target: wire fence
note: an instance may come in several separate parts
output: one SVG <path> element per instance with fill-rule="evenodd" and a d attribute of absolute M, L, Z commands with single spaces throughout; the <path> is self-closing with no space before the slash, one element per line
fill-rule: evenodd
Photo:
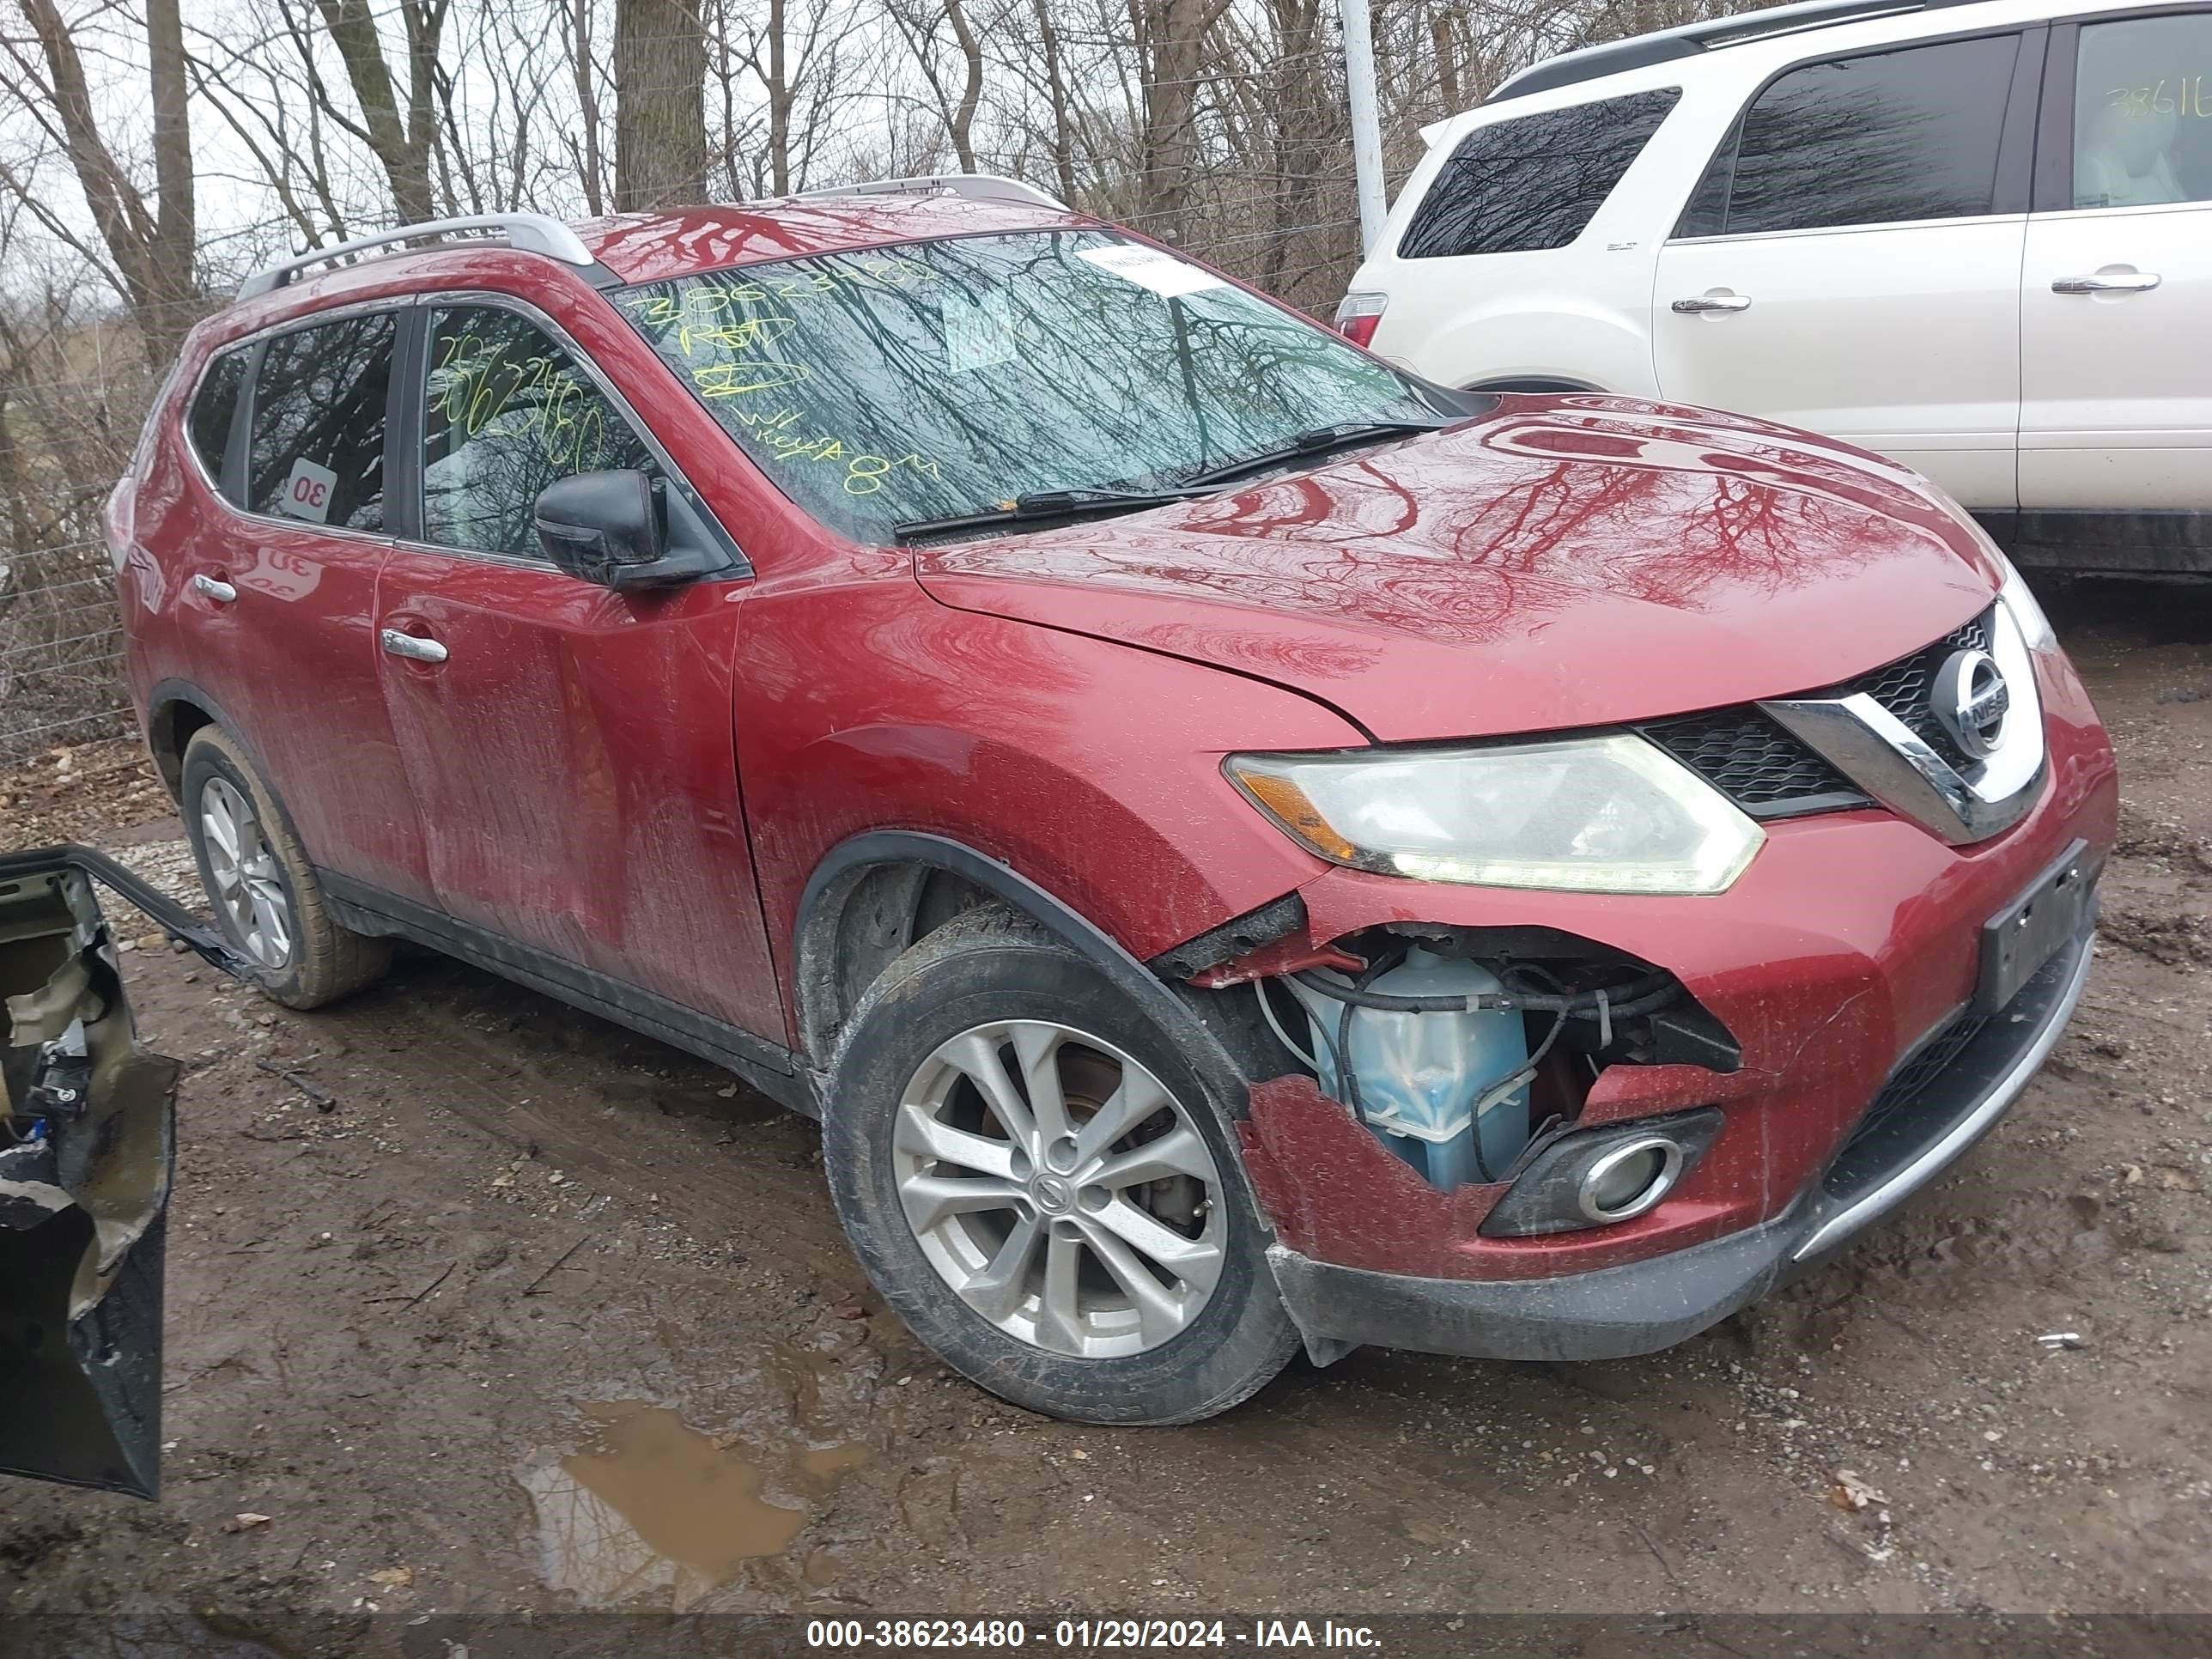
<path fill-rule="evenodd" d="M 1334 0 L 1018 0 L 985 15 L 972 0 L 792 0 L 786 78 L 764 79 L 763 42 L 723 0 L 707 0 L 710 194 L 740 198 L 848 179 L 970 170 L 1007 173 L 1206 258 L 1291 304 L 1325 318 L 1359 258 L 1358 217 L 1340 40 Z M 98 514 L 130 453 L 171 346 L 143 344 L 146 332 L 89 276 L 88 260 L 28 298 L 19 283 L 0 284 L 0 763 L 130 728 L 120 642 Z M 1421 154 L 1420 127 L 1472 105 L 1521 64 L 1565 46 L 1740 9 L 1743 0 L 1540 0 L 1478 9 L 1458 0 L 1375 0 L 1374 28 L 1386 172 L 1394 187 Z M 614 144 L 545 143 L 526 159 L 523 126 L 501 112 L 578 80 L 574 63 L 538 62 L 536 82 L 486 82 L 471 64 L 497 58 L 507 76 L 532 60 L 495 48 L 535 0 L 459 0 L 448 46 L 462 79 L 437 126 L 438 210 L 457 213 L 526 207 L 575 218 L 603 194 L 580 171 Z M 336 240 L 391 213 L 346 206 L 317 152 L 293 155 L 270 138 L 337 76 L 302 86 L 272 71 L 260 162 L 272 198 L 285 202 L 255 240 L 228 230 L 196 249 L 202 287 L 215 295 L 270 248 Z M 225 83 L 205 73 L 195 90 L 203 128 L 220 129 Z"/>

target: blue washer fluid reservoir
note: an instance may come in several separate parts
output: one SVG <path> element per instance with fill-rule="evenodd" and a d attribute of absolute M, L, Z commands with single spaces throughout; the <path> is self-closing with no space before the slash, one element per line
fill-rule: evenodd
<path fill-rule="evenodd" d="M 1528 1064 L 1524 1018 L 1519 1012 L 1398 1012 L 1354 1006 L 1345 1046 L 1365 1121 L 1387 1146 L 1441 1190 L 1501 1176 L 1529 1139 L 1528 1085 L 1490 1103 L 1476 1123 L 1473 1111 L 1478 1099 Z M 1504 991 L 1498 977 L 1474 961 L 1441 957 L 1417 945 L 1398 963 L 1369 983 L 1369 991 L 1397 996 L 1463 997 Z M 1336 1099 L 1350 1105 L 1351 1093 L 1333 1071 L 1345 1005 L 1300 981 L 1285 979 L 1319 1032 L 1312 1050 L 1325 1068 L 1322 1085 Z"/>

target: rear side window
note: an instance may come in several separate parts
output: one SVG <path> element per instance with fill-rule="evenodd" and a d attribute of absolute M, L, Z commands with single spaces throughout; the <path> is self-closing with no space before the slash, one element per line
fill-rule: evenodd
<path fill-rule="evenodd" d="M 2077 208 L 2141 206 L 2212 201 L 2212 12 L 2086 23 L 2080 30 L 2076 69 L 2073 205 Z"/>
<path fill-rule="evenodd" d="M 392 313 L 357 315 L 277 335 L 268 341 L 254 380 L 246 504 L 252 511 L 363 531 L 382 530 L 386 418 L 397 320 Z"/>
<path fill-rule="evenodd" d="M 579 472 L 635 468 L 658 476 L 660 470 L 641 439 L 562 345 L 520 314 L 496 307 L 465 307 L 434 313 L 422 463 L 425 539 L 441 546 L 528 558 L 543 557 L 534 527 L 535 497 L 549 484 Z"/>
<path fill-rule="evenodd" d="M 1679 90 L 1665 88 L 1490 124 L 1467 135 L 1439 171 L 1400 241 L 1399 256 L 1410 258 L 1473 255 L 1557 248 L 1569 245 L 1578 236 L 1677 101 Z"/>
<path fill-rule="evenodd" d="M 1944 43 L 1805 66 L 1784 74 L 1759 94 L 1717 153 L 1677 231 L 1681 235 L 1738 234 L 1987 215 L 1992 210 L 2001 138 L 2019 40 L 2008 35 Z"/>
<path fill-rule="evenodd" d="M 224 476 L 225 456 L 244 382 L 247 351 L 241 348 L 224 352 L 212 361 L 187 411 L 186 426 L 188 438 L 210 477 L 221 483 Z"/>

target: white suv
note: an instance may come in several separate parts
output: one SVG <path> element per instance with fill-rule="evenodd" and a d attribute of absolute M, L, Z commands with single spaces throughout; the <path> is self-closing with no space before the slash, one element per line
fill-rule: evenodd
<path fill-rule="evenodd" d="M 2212 572 L 2212 3 L 2052 5 L 2050 0 L 1815 0 L 1573 52 L 1523 70 L 1478 108 L 1439 124 L 1338 313 L 1340 329 L 1387 357 L 1449 385 L 1498 390 L 1600 390 L 1741 411 L 1831 434 L 1896 458 L 1944 487 L 2027 562 L 2076 569 Z"/>

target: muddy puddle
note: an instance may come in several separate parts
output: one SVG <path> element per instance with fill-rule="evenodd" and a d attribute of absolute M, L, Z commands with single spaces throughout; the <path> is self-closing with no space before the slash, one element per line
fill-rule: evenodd
<path fill-rule="evenodd" d="M 680 1610 L 734 1580 L 748 1561 L 787 1552 L 843 1475 L 866 1460 L 866 1448 L 850 1443 L 818 1449 L 793 1447 L 766 1455 L 738 1440 L 710 1436 L 686 1425 L 674 1410 L 638 1401 L 581 1404 L 588 1439 L 580 1450 L 536 1462 L 520 1477 L 537 1507 L 541 1574 L 550 1587 L 573 1594 L 586 1605 L 608 1605 L 649 1594 Z M 836 1570 L 819 1549 L 808 1556 L 805 1574 L 811 1583 Z"/>

